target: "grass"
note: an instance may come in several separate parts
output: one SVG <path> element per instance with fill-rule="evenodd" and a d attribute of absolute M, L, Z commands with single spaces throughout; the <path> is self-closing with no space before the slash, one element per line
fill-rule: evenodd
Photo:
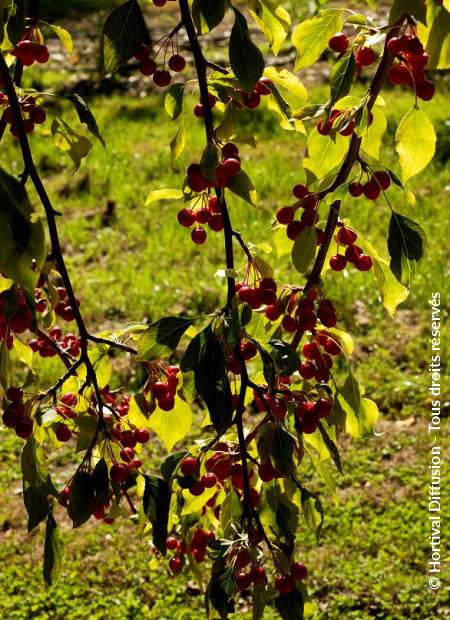
<path fill-rule="evenodd" d="M 444 586 L 435 597 L 427 590 L 426 574 L 428 525 L 426 507 L 428 476 L 428 347 L 429 323 L 428 300 L 432 291 L 440 290 L 444 305 L 449 296 L 446 201 L 449 189 L 445 92 L 425 106 L 440 135 L 436 160 L 411 186 L 419 199 L 414 214 L 397 187 L 389 191 L 393 207 L 419 221 L 431 239 L 411 294 L 393 322 L 381 307 L 371 274 L 348 273 L 325 278 L 328 294 L 352 311 L 341 320 L 357 337 L 357 375 L 383 411 L 382 435 L 363 441 L 344 441 L 343 452 L 346 476 L 338 485 L 338 503 L 327 500 L 324 533 L 318 546 L 304 527 L 300 530 L 299 549 L 310 569 L 307 617 L 313 620 L 367 620 L 421 620 L 450 617 L 444 604 L 449 591 Z M 195 314 L 211 312 L 223 300 L 224 282 L 213 275 L 223 266 L 222 236 L 212 234 L 201 249 L 191 243 L 188 232 L 176 224 L 177 203 L 165 202 L 144 206 L 149 190 L 180 185 L 183 175 L 171 173 L 168 145 L 176 130 L 161 110 L 160 98 L 153 94 L 144 100 L 115 95 L 95 98 L 90 102 L 107 142 L 107 151 L 96 145 L 79 173 L 72 177 L 68 160 L 52 147 L 47 128 L 32 139 L 37 161 L 61 218 L 61 232 L 66 255 L 87 322 L 96 329 L 146 317 L 151 321 L 165 314 Z M 196 620 L 202 617 L 202 597 L 189 574 L 177 579 L 168 578 L 164 564 L 154 570 L 147 543 L 134 537 L 131 525 L 125 521 L 112 528 L 97 524 L 66 532 L 69 553 L 62 582 L 50 596 L 43 589 L 40 576 L 42 531 L 27 536 L 20 492 L 19 458 L 20 444 L 2 431 L 0 446 L 1 546 L 0 605 L 7 620 L 157 620 Z M 255 131 L 261 140 L 260 148 L 243 147 L 244 166 L 260 192 L 257 211 L 236 198 L 231 200 L 231 217 L 248 241 L 271 241 L 274 210 L 288 200 L 292 184 L 303 181 L 300 157 L 304 150 L 304 137 L 281 131 L 275 117 L 262 110 L 252 116 L 243 111 L 241 131 Z M 380 200 L 373 204 L 362 199 L 344 202 L 344 213 L 384 255 L 390 211 Z M 384 164 L 399 172 L 393 153 L 395 124 L 412 103 L 410 95 L 397 92 L 386 95 L 388 126 Z M 180 163 L 180 170 L 199 156 L 205 138 L 200 124 L 193 119 L 188 151 Z M 277 261 L 275 253 L 268 257 L 281 281 L 299 281 L 288 260 Z M 17 172 L 21 170 L 18 148 L 6 140 L 1 164 Z M 64 448 L 51 460 L 61 485 L 72 467 Z M 241 600 L 241 617 L 249 619 L 249 600 Z M 270 607 L 264 619 L 276 617 Z M 49 365 L 46 374 L 54 373 L 55 365 Z M 311 97 L 320 98 L 320 88 Z M 122 368 L 125 377 L 131 369 Z"/>

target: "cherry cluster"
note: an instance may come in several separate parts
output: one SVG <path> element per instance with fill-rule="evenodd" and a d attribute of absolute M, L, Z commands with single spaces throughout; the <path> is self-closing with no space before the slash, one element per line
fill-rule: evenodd
<path fill-rule="evenodd" d="M 21 108 L 23 120 L 23 125 L 26 133 L 31 134 L 34 130 L 36 125 L 43 124 L 46 120 L 46 112 L 41 106 L 37 105 L 34 97 L 30 96 L 27 96 L 19 100 Z M 4 106 L 2 117 L 3 121 L 8 125 L 10 125 L 10 132 L 15 138 L 19 138 L 19 132 L 13 116 L 12 110 L 9 105 L 7 97 L 2 93 L 0 93 L 0 106 Z"/>
<path fill-rule="evenodd" d="M 144 392 L 145 395 L 150 394 L 154 403 L 156 399 L 159 408 L 165 411 L 172 411 L 175 405 L 175 397 L 177 388 L 179 381 L 178 376 L 179 368 L 175 366 L 166 366 L 159 362 L 153 364 L 149 362 L 149 377 Z"/>
<path fill-rule="evenodd" d="M 356 122 L 351 111 L 333 109 L 327 119 L 321 119 L 317 125 L 317 131 L 322 135 L 326 136 L 335 131 L 344 136 L 351 136 L 354 130 Z M 368 115 L 368 125 L 370 126 L 373 122 L 373 115 L 371 111 Z"/>
<path fill-rule="evenodd" d="M 29 414 L 26 404 L 23 399 L 25 397 L 22 389 L 18 387 L 10 387 L 6 392 L 6 398 L 9 402 L 5 409 L 2 418 L 4 425 L 9 428 L 14 428 L 17 436 L 21 438 L 26 439 L 31 436 L 33 428 L 33 421 Z"/>
<path fill-rule="evenodd" d="M 306 185 L 302 184 L 296 184 L 293 189 L 293 194 L 297 201 L 293 206 L 286 206 L 279 209 L 276 214 L 276 218 L 279 224 L 287 225 L 286 233 L 290 240 L 295 240 L 303 230 L 316 224 L 319 218 L 318 214 L 319 198 L 317 194 L 310 191 Z M 317 244 L 321 245 L 324 239 L 323 231 L 316 226 L 317 240 Z M 299 208 L 304 209 L 299 219 L 295 219 L 295 213 Z"/>
<path fill-rule="evenodd" d="M 367 181 L 361 184 L 361 180 L 352 182 L 349 185 L 349 192 L 352 197 L 358 197 L 364 194 L 369 200 L 377 200 L 383 190 L 384 191 L 388 189 L 391 183 L 391 179 L 389 173 L 383 169 L 367 175 Z"/>
<path fill-rule="evenodd" d="M 90 508 L 91 514 L 96 520 L 102 520 L 106 524 L 110 524 L 114 523 L 114 519 L 107 516 L 109 509 L 111 500 L 113 496 L 113 492 L 110 488 L 107 493 L 103 492 L 100 496 L 96 491 L 94 497 L 91 502 Z M 62 507 L 67 507 L 69 503 L 69 499 L 71 491 L 70 485 L 68 485 L 62 489 L 59 495 L 59 502 Z"/>
<path fill-rule="evenodd" d="M 6 345 L 9 350 L 13 348 L 13 338 L 14 334 L 21 334 L 32 328 L 33 320 L 33 314 L 26 297 L 24 289 L 20 287 L 15 287 L 10 289 L 5 290 L 0 293 L 0 342 L 5 341 Z"/>
<path fill-rule="evenodd" d="M 74 320 L 74 311 L 70 303 L 65 287 L 59 286 L 61 287 L 56 287 L 57 298 L 54 307 L 55 314 L 66 322 L 70 322 Z M 36 311 L 40 313 L 46 313 L 52 305 L 50 300 L 55 297 L 50 293 L 50 284 L 47 288 L 45 278 L 41 277 L 35 290 L 35 301 Z M 76 297 L 76 301 L 78 308 L 80 305 L 80 300 Z"/>
<path fill-rule="evenodd" d="M 421 42 L 414 31 L 399 36 L 390 38 L 387 44 L 387 48 L 392 55 L 396 57 L 398 61 L 391 67 L 388 74 L 388 78 L 391 84 L 396 85 L 405 85 L 414 90 L 419 98 L 428 101 L 432 99 L 435 92 L 435 88 L 433 82 L 427 79 L 425 72 L 425 68 L 428 62 L 429 58 Z"/>
<path fill-rule="evenodd" d="M 171 83 L 172 77 L 170 71 L 165 68 L 166 54 L 165 51 L 163 65 L 159 70 L 156 60 L 158 55 L 162 48 L 152 55 L 153 47 L 146 45 L 142 45 L 139 51 L 135 54 L 134 58 L 140 62 L 139 69 L 142 75 L 147 76 L 152 76 L 153 83 L 157 86 L 162 88 L 167 86 Z M 176 73 L 182 72 L 186 66 L 186 60 L 180 53 L 173 53 L 170 57 L 167 64 L 170 70 Z M 168 43 L 170 42 L 170 37 L 166 43 L 166 51 Z"/>
<path fill-rule="evenodd" d="M 373 261 L 369 255 L 364 254 L 361 248 L 355 244 L 357 237 L 357 233 L 353 230 L 342 225 L 337 232 L 336 239 L 339 251 L 339 246 L 345 246 L 345 250 L 344 254 L 338 253 L 330 257 L 329 263 L 332 270 L 337 271 L 341 271 L 346 267 L 348 262 L 353 264 L 358 271 L 367 271 L 371 269 Z"/>
<path fill-rule="evenodd" d="M 361 73 L 362 68 L 373 64 L 378 57 L 375 51 L 371 47 L 361 46 L 354 49 L 357 76 Z M 347 50 L 349 46 L 349 38 L 344 32 L 338 32 L 331 37 L 328 42 L 328 45 L 331 50 L 339 54 L 344 54 Z"/>
<path fill-rule="evenodd" d="M 50 338 L 57 345 L 53 348 L 48 341 L 42 338 L 37 338 L 33 339 L 28 343 L 33 352 L 38 352 L 42 358 L 49 358 L 57 355 L 57 349 L 74 357 L 79 357 L 81 346 L 81 339 L 72 333 L 67 334 L 63 334 L 62 330 L 59 326 L 55 326 L 50 329 L 48 334 Z"/>
<path fill-rule="evenodd" d="M 196 244 L 202 244 L 206 241 L 207 233 L 202 226 L 207 224 L 212 231 L 216 232 L 220 232 L 224 226 L 219 201 L 216 196 L 210 196 L 206 194 L 202 194 L 197 203 L 193 208 L 183 208 L 178 212 L 177 217 L 179 224 L 184 227 L 189 228 L 195 225 L 191 232 L 192 241 Z"/>
<path fill-rule="evenodd" d="M 246 274 L 243 280 L 235 284 L 235 289 L 237 296 L 240 301 L 248 303 L 253 310 L 259 309 L 262 305 L 270 306 L 276 303 L 277 299 L 277 283 L 271 278 L 262 278 L 255 264 L 250 261 L 247 266 Z"/>
<path fill-rule="evenodd" d="M 169 561 L 169 568 L 173 574 L 177 574 L 181 572 L 185 562 L 185 556 L 188 552 L 194 558 L 196 563 L 202 563 L 205 559 L 208 545 L 215 541 L 215 535 L 213 531 L 207 531 L 200 528 L 196 528 L 190 542 L 182 539 L 174 535 L 168 537 L 166 541 L 166 546 L 169 551 L 175 552 L 175 554 Z"/>
<path fill-rule="evenodd" d="M 48 63 L 49 57 L 49 51 L 47 45 L 43 44 L 41 31 L 33 27 L 25 32 L 24 37 L 15 47 L 11 52 L 11 55 L 15 57 L 25 66 L 30 66 L 36 62 L 42 64 Z"/>

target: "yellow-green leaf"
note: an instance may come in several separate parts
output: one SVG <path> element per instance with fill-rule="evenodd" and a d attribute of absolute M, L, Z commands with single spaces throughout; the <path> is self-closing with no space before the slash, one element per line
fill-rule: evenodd
<path fill-rule="evenodd" d="M 191 408 L 187 403 L 177 396 L 175 400 L 175 406 L 173 410 L 167 412 L 157 408 L 155 412 L 151 415 L 148 424 L 149 427 L 154 430 L 163 443 L 169 453 L 175 444 L 184 439 L 191 430 L 193 416 Z"/>
<path fill-rule="evenodd" d="M 341 163 L 347 151 L 348 145 L 348 141 L 344 136 L 336 135 L 334 141 L 328 136 L 321 135 L 315 128 L 308 138 L 307 148 L 308 146 L 308 156 L 304 161 L 304 167 L 311 171 L 319 180 L 324 177 Z"/>
<path fill-rule="evenodd" d="M 86 157 L 92 147 L 92 144 L 86 137 L 79 134 L 75 131 L 60 117 L 57 117 L 53 120 L 51 128 L 54 145 L 64 151 L 69 155 L 73 162 L 74 166 L 74 172 L 79 169 L 82 159 Z"/>
<path fill-rule="evenodd" d="M 274 54 L 277 56 L 281 46 L 285 40 L 291 23 L 290 15 L 285 9 L 272 0 L 250 0 L 249 5 L 250 14 L 261 29 L 269 43 Z"/>
<path fill-rule="evenodd" d="M 338 9 L 327 9 L 320 11 L 319 15 L 309 19 L 302 21 L 295 29 L 292 36 L 292 42 L 297 51 L 297 56 L 295 66 L 295 71 L 312 64 L 318 59 L 326 47 L 331 36 L 342 29 L 343 22 L 342 11 Z"/>
<path fill-rule="evenodd" d="M 383 111 L 379 106 L 375 106 L 372 111 L 373 117 L 373 121 L 371 125 L 369 125 L 363 135 L 361 146 L 363 151 L 370 156 L 377 160 L 379 159 L 379 154 L 382 142 L 382 140 L 387 128 L 387 120 Z"/>
<path fill-rule="evenodd" d="M 171 164 L 172 170 L 176 171 L 177 169 L 176 162 L 185 149 L 186 143 L 186 133 L 185 131 L 184 120 L 180 125 L 174 137 L 170 142 L 171 154 Z"/>
<path fill-rule="evenodd" d="M 176 189 L 162 189 L 160 190 L 154 190 L 150 192 L 148 196 L 145 204 L 148 205 L 154 202 L 161 200 L 173 199 L 174 200 L 179 200 L 183 198 L 183 194 L 182 190 Z"/>
<path fill-rule="evenodd" d="M 65 29 L 59 26 L 52 24 L 48 24 L 55 33 L 61 42 L 63 46 L 67 53 L 71 55 L 73 52 L 73 41 L 71 36 L 69 32 Z"/>
<path fill-rule="evenodd" d="M 426 113 L 418 107 L 413 107 L 402 119 L 398 127 L 396 134 L 396 149 L 399 155 L 403 181 L 405 183 L 411 178 L 423 170 L 431 160 L 435 152 L 436 142 L 436 134 L 433 126 Z"/>

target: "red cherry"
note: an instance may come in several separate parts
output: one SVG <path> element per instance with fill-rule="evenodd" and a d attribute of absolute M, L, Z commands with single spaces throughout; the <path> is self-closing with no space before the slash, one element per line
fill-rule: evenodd
<path fill-rule="evenodd" d="M 356 53 L 356 61 L 359 65 L 364 66 L 368 66 L 374 63 L 377 58 L 377 55 L 373 49 L 369 47 L 363 47 Z"/>
<path fill-rule="evenodd" d="M 196 458 L 187 456 L 183 459 L 180 464 L 180 469 L 183 474 L 189 476 L 193 476 L 197 473 L 199 466 L 199 460 Z"/>
<path fill-rule="evenodd" d="M 312 210 L 316 208 L 318 203 L 318 199 L 316 194 L 312 193 L 308 193 L 303 199 L 301 205 L 305 210 Z"/>
<path fill-rule="evenodd" d="M 267 461 L 268 462 L 261 463 L 258 467 L 258 475 L 262 481 L 268 483 L 276 477 L 276 471 L 271 462 Z"/>
<path fill-rule="evenodd" d="M 64 424 L 58 424 L 58 425 L 55 432 L 57 440 L 64 443 L 70 440 L 72 433 L 70 429 Z"/>
<path fill-rule="evenodd" d="M 162 7 L 166 4 L 167 0 L 153 0 L 154 5 L 157 7 Z"/>
<path fill-rule="evenodd" d="M 435 88 L 434 83 L 426 79 L 424 82 L 417 84 L 416 88 L 416 92 L 418 97 L 423 100 L 428 101 L 432 99 L 435 93 Z"/>
<path fill-rule="evenodd" d="M 36 44 L 35 47 L 35 58 L 38 63 L 44 64 L 48 62 L 49 58 L 49 52 L 48 47 L 44 44 Z"/>
<path fill-rule="evenodd" d="M 302 214 L 300 220 L 302 224 L 306 227 L 309 227 L 315 224 L 318 220 L 318 216 L 317 212 L 313 209 L 306 209 Z"/>
<path fill-rule="evenodd" d="M 390 176 L 387 171 L 380 170 L 382 171 L 377 171 L 374 173 L 374 177 L 383 191 L 389 188 L 391 181 Z"/>
<path fill-rule="evenodd" d="M 124 447 L 120 452 L 120 457 L 125 463 L 129 463 L 133 460 L 135 453 L 133 448 L 129 447 Z"/>
<path fill-rule="evenodd" d="M 224 229 L 224 224 L 223 219 L 221 214 L 213 214 L 210 219 L 208 223 L 210 228 L 215 232 L 219 232 Z"/>
<path fill-rule="evenodd" d="M 249 109 L 253 109 L 257 108 L 260 104 L 261 98 L 260 100 L 260 95 L 255 91 L 254 90 L 251 94 L 243 93 L 242 98 L 245 106 Z"/>
<path fill-rule="evenodd" d="M 179 211 L 177 215 L 177 219 L 180 225 L 187 228 L 191 227 L 193 223 L 194 223 L 196 218 L 194 212 L 190 209 L 184 208 Z"/>
<path fill-rule="evenodd" d="M 294 186 L 293 191 L 293 196 L 300 200 L 304 198 L 309 192 L 308 188 L 306 185 L 302 184 L 298 184 Z"/>
<path fill-rule="evenodd" d="M 237 571 L 240 571 L 246 567 L 250 563 L 251 559 L 249 551 L 246 549 L 240 549 L 236 556 L 234 563 L 234 566 Z"/>
<path fill-rule="evenodd" d="M 371 200 L 375 200 L 380 196 L 381 190 L 381 189 L 378 184 L 374 179 L 372 179 L 365 183 L 364 188 L 364 194 L 367 198 Z"/>
<path fill-rule="evenodd" d="M 396 85 L 409 84 L 411 81 L 411 73 L 407 67 L 403 64 L 399 63 L 393 65 L 390 69 L 388 73 L 388 79 L 391 84 Z"/>
<path fill-rule="evenodd" d="M 332 404 L 330 399 L 325 398 L 321 398 L 315 403 L 314 410 L 314 414 L 319 418 L 323 418 L 329 416 L 332 410 Z"/>
<path fill-rule="evenodd" d="M 135 59 L 139 61 L 143 61 L 149 57 L 151 52 L 151 48 L 148 46 L 143 44 L 139 50 L 138 50 L 134 56 Z"/>
<path fill-rule="evenodd" d="M 338 254 L 331 256 L 329 262 L 331 269 L 335 271 L 341 271 L 346 267 L 347 263 L 345 256 Z"/>
<path fill-rule="evenodd" d="M 202 482 L 200 481 L 196 481 L 189 489 L 190 494 L 194 496 L 200 496 L 204 492 L 205 488 Z"/>
<path fill-rule="evenodd" d="M 225 144 L 222 148 L 222 154 L 225 159 L 231 157 L 237 157 L 239 154 L 238 147 L 234 144 L 230 142 Z"/>
<path fill-rule="evenodd" d="M 305 361 L 300 365 L 299 369 L 299 373 L 301 377 L 305 380 L 309 380 L 313 378 L 315 373 L 316 369 L 314 365 L 311 361 Z"/>
<path fill-rule="evenodd" d="M 373 262 L 371 257 L 367 255 L 363 254 L 361 254 L 361 255 L 357 257 L 354 263 L 356 268 L 360 271 L 368 271 L 371 269 Z"/>
<path fill-rule="evenodd" d="M 110 471 L 110 476 L 112 481 L 117 484 L 121 484 L 123 482 L 128 478 L 129 472 L 127 465 L 120 463 L 116 463 L 111 466 Z"/>
<path fill-rule="evenodd" d="M 320 350 L 316 342 L 311 342 L 309 343 L 305 343 L 303 347 L 302 352 L 305 358 L 312 360 L 317 359 L 320 355 Z"/>
<path fill-rule="evenodd" d="M 145 58 L 145 59 L 141 61 L 139 68 L 140 72 L 145 76 L 151 76 L 155 74 L 157 68 L 156 64 L 154 60 L 150 58 Z"/>
<path fill-rule="evenodd" d="M 295 589 L 295 582 L 294 578 L 290 575 L 289 576 L 277 576 L 275 579 L 274 586 L 277 591 L 283 594 L 289 593 Z"/>
<path fill-rule="evenodd" d="M 183 557 L 177 556 L 172 558 L 171 558 L 169 562 L 169 567 L 173 574 L 179 574 L 181 571 L 183 567 L 184 562 L 182 558 Z M 154 0 L 155 5 L 157 1 L 162 2 L 163 0 L 158 0 Z M 161 4 L 157 4 L 157 6 L 164 6 Z M 165 3 L 166 0 L 164 0 L 164 1 L 164 5 Z"/>
<path fill-rule="evenodd" d="M 358 248 L 360 247 L 355 245 L 351 245 L 346 248 L 345 255 L 346 258 L 349 262 L 354 263 L 357 258 L 363 253 L 361 248 Z"/>
<path fill-rule="evenodd" d="M 40 107 L 34 107 L 32 111 L 30 113 L 30 120 L 35 124 L 42 124 L 45 122 L 46 118 L 46 113 L 44 109 Z"/>
<path fill-rule="evenodd" d="M 168 60 L 168 65 L 171 70 L 175 72 L 179 72 L 183 71 L 186 66 L 186 62 L 185 58 L 181 55 L 179 54 L 175 54 Z"/>
<path fill-rule="evenodd" d="M 158 400 L 158 405 L 161 410 L 166 411 L 170 411 L 174 408 L 175 404 L 175 402 L 174 397 L 172 393 L 168 393 L 162 397 Z"/>
<path fill-rule="evenodd" d="M 191 238 L 194 243 L 199 245 L 202 244 L 206 241 L 207 235 L 206 231 L 202 228 L 200 227 L 196 227 L 198 228 L 193 229 L 191 234 Z"/>
<path fill-rule="evenodd" d="M 168 394 L 169 388 L 168 383 L 159 381 L 154 383 L 151 387 L 151 391 L 153 395 L 156 399 L 158 399 L 162 398 Z"/>
<path fill-rule="evenodd" d="M 179 545 L 178 539 L 172 536 L 171 536 L 167 538 L 166 542 L 166 546 L 168 550 L 172 550 L 173 551 L 178 549 Z"/>
<path fill-rule="evenodd" d="M 350 229 L 349 228 L 341 227 L 338 232 L 337 235 L 337 239 L 340 244 L 346 245 L 350 245 L 354 243 L 356 241 L 357 237 L 357 233 Z"/>
<path fill-rule="evenodd" d="M 24 417 L 26 418 L 21 418 L 17 421 L 15 429 L 16 435 L 21 438 L 26 439 L 32 435 L 33 427 L 33 420 L 28 417 Z"/>
<path fill-rule="evenodd" d="M 67 506 L 70 493 L 70 487 L 66 486 L 61 491 L 59 495 L 59 502 L 61 506 Z"/>
<path fill-rule="evenodd" d="M 265 583 L 267 579 L 266 574 L 264 567 L 260 566 L 253 566 L 251 570 L 251 574 L 252 580 L 255 584 L 263 584 Z"/>
<path fill-rule="evenodd" d="M 265 310 L 265 317 L 271 321 L 276 321 L 281 315 L 281 310 L 277 304 L 272 304 L 274 305 L 268 306 Z"/>
<path fill-rule="evenodd" d="M 169 72 L 165 70 L 158 70 L 154 72 L 153 76 L 153 80 L 154 84 L 160 87 L 165 87 L 169 85 L 171 81 L 171 76 Z"/>
<path fill-rule="evenodd" d="M 339 355 L 341 352 L 341 347 L 339 343 L 335 340 L 332 338 L 328 337 L 325 341 L 323 347 L 324 345 L 324 349 L 328 354 L 333 355 Z"/>
<path fill-rule="evenodd" d="M 256 84 L 253 91 L 260 95 L 264 96 L 271 95 L 272 93 L 271 86 L 274 86 L 273 82 L 269 79 L 264 77 L 262 77 Z"/>
<path fill-rule="evenodd" d="M 10 387 L 6 392 L 6 397 L 9 401 L 14 402 L 18 402 L 22 400 L 23 398 L 23 391 L 21 388 L 15 387 Z"/>
<path fill-rule="evenodd" d="M 293 221 L 294 217 L 294 210 L 290 207 L 281 207 L 277 212 L 276 216 L 277 220 L 280 224 L 286 225 Z"/>
<path fill-rule="evenodd" d="M 202 484 L 203 484 L 205 488 L 212 488 L 217 484 L 218 480 L 217 476 L 213 473 L 212 472 L 208 472 L 208 473 L 203 474 L 200 480 Z"/>
<path fill-rule="evenodd" d="M 359 182 L 351 182 L 349 186 L 349 192 L 352 197 L 358 197 L 362 195 L 363 193 L 363 185 Z"/>
<path fill-rule="evenodd" d="M 292 577 L 296 580 L 303 580 L 307 575 L 307 570 L 306 566 L 302 563 L 297 562 L 291 565 L 291 573 Z"/>
<path fill-rule="evenodd" d="M 208 223 L 211 217 L 211 213 L 208 207 L 203 208 L 202 206 L 195 214 L 195 219 L 198 223 L 203 224 L 204 224 Z"/>
<path fill-rule="evenodd" d="M 251 585 L 252 581 L 251 575 L 246 573 L 238 573 L 236 576 L 236 581 L 237 587 L 239 591 L 243 591 L 248 590 Z"/>
<path fill-rule="evenodd" d="M 387 46 L 387 48 L 390 54 L 394 55 L 392 56 L 397 56 L 403 49 L 403 43 L 400 38 L 394 37 L 393 37 L 388 41 Z"/>
<path fill-rule="evenodd" d="M 281 324 L 283 329 L 288 332 L 292 333 L 296 332 L 298 328 L 298 324 L 296 320 L 292 317 L 289 315 L 285 315 L 282 320 Z"/>
<path fill-rule="evenodd" d="M 150 431 L 146 428 L 140 428 L 142 429 L 137 429 L 134 434 L 135 440 L 139 443 L 144 444 L 148 442 L 150 438 Z"/>
<path fill-rule="evenodd" d="M 343 32 L 339 32 L 332 36 L 329 40 L 328 45 L 331 50 L 337 53 L 344 53 L 348 49 L 349 41 L 348 37 Z"/>
<path fill-rule="evenodd" d="M 240 172 L 241 168 L 240 160 L 239 160 L 235 158 L 229 158 L 225 159 L 222 165 L 228 176 L 235 176 Z"/>
<path fill-rule="evenodd" d="M 303 222 L 296 220 L 294 220 L 288 224 L 286 231 L 287 235 L 288 238 L 293 241 L 296 239 L 305 228 L 305 226 Z"/>
<path fill-rule="evenodd" d="M 199 103 L 195 105 L 194 110 L 194 115 L 198 118 L 203 118 L 204 116 L 204 108 L 203 104 Z"/>

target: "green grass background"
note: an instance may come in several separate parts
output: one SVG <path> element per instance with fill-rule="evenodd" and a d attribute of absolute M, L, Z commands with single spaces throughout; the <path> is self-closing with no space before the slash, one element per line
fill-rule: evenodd
<path fill-rule="evenodd" d="M 424 106 L 439 133 L 437 155 L 433 164 L 410 184 L 418 199 L 414 213 L 397 187 L 388 191 L 394 208 L 418 221 L 428 234 L 427 250 L 409 298 L 392 321 L 382 309 L 371 273 L 334 274 L 325 278 L 327 294 L 351 311 L 342 316 L 342 324 L 356 335 L 355 372 L 381 410 L 380 434 L 368 440 L 344 440 L 342 448 L 345 476 L 338 484 L 338 503 L 323 496 L 326 512 L 324 531 L 318 546 L 303 525 L 299 533 L 299 556 L 311 568 L 307 583 L 311 596 L 306 616 L 314 620 L 424 620 L 449 617 L 448 569 L 444 568 L 443 586 L 438 593 L 429 592 L 426 577 L 428 518 L 426 513 L 429 439 L 426 426 L 429 409 L 428 384 L 429 297 L 437 289 L 448 312 L 448 198 L 450 189 L 447 90 L 443 83 L 441 94 Z M 60 225 L 65 254 L 87 322 L 93 330 L 144 318 L 152 321 L 166 314 L 212 312 L 224 297 L 224 283 L 213 274 L 223 266 L 223 237 L 212 233 L 202 248 L 192 245 L 187 231 L 176 224 L 177 203 L 165 202 L 144 206 L 149 190 L 179 186 L 184 175 L 171 173 L 168 143 L 177 130 L 161 110 L 161 96 L 152 93 L 143 99 L 120 95 L 98 96 L 90 101 L 108 146 L 105 152 L 97 143 L 79 173 L 71 175 L 69 159 L 52 147 L 48 124 L 31 140 L 36 159 L 57 210 L 62 213 Z M 62 581 L 50 595 L 44 591 L 40 577 L 43 531 L 26 534 L 19 461 L 21 443 L 2 428 L 0 436 L 0 565 L 0 609 L 7 620 L 174 620 L 196 620 L 203 617 L 203 601 L 188 573 L 176 578 L 169 577 L 163 564 L 156 570 L 149 567 L 150 556 L 147 542 L 139 540 L 126 520 L 111 527 L 91 523 L 80 530 L 67 530 L 68 554 Z M 242 147 L 243 164 L 260 192 L 256 210 L 237 199 L 230 199 L 232 220 L 248 241 L 271 241 L 274 210 L 288 200 L 293 183 L 302 182 L 301 160 L 305 147 L 302 135 L 281 131 L 276 117 L 264 110 L 241 114 L 242 131 L 255 132 L 261 142 L 257 149 Z M 385 256 L 390 209 L 381 201 L 347 199 L 342 211 Z M 389 122 L 382 163 L 399 172 L 394 152 L 395 125 L 413 103 L 411 94 L 398 90 L 386 93 L 386 110 Z M 201 124 L 192 116 L 190 102 L 187 108 L 190 126 L 189 149 L 180 162 L 181 170 L 201 153 L 204 137 Z M 21 170 L 20 153 L 8 136 L 2 144 L 1 165 L 17 173 Z M 50 458 L 61 485 L 73 468 L 70 452 L 64 448 Z M 300 282 L 288 260 L 277 261 L 275 253 L 270 259 L 280 281 Z M 30 84 L 48 89 L 57 76 L 39 71 L 31 74 Z M 51 108 L 76 126 L 74 112 L 54 101 Z M 240 600 L 240 616 L 250 619 L 249 600 Z M 121 364 L 119 370 L 122 376 L 133 383 L 133 369 Z M 311 100 L 320 100 L 325 92 L 319 85 L 311 92 Z M 56 361 L 46 366 L 47 377 L 57 371 Z M 112 219 L 105 218 L 108 200 L 114 206 Z M 448 415 L 448 394 L 443 394 L 444 414 Z M 443 448 L 449 453 L 448 434 L 443 434 Z M 159 446 L 149 457 L 157 465 Z M 276 617 L 269 607 L 264 618 Z M 314 490 L 321 490 L 320 483 L 312 482 Z"/>

